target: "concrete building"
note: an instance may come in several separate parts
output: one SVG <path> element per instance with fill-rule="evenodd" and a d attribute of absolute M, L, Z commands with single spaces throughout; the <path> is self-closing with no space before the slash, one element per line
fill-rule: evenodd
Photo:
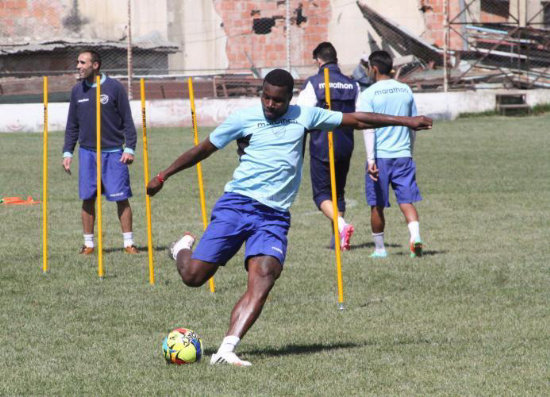
<path fill-rule="evenodd" d="M 0 49 L 15 48 L 63 39 L 126 43 L 130 20 L 133 44 L 142 45 L 177 45 L 177 50 L 168 56 L 167 65 L 170 72 L 211 73 L 267 68 L 290 64 L 298 70 L 311 67 L 311 51 L 318 42 L 327 40 L 334 43 L 339 52 L 340 63 L 346 68 L 353 68 L 362 53 L 367 53 L 376 48 L 392 47 L 373 30 L 359 8 L 362 3 L 431 44 L 442 48 L 444 37 L 444 23 L 447 18 L 458 25 L 454 28 L 458 33 L 465 28 L 457 24 L 469 21 L 486 22 L 517 22 L 521 25 L 549 23 L 550 8 L 545 0 L 448 0 L 449 11 L 447 16 L 444 9 L 445 0 L 359 0 L 355 2 L 347 0 L 290 0 L 290 47 L 287 53 L 286 0 L 280 0 L 140 0 L 131 0 L 130 19 L 128 11 L 128 0 L 3 0 L 0 5 Z M 463 39 L 454 32 L 451 36 L 451 47 L 461 48 Z M 33 62 L 32 54 L 28 54 L 27 61 Z M 42 67 L 44 61 L 36 60 Z"/>

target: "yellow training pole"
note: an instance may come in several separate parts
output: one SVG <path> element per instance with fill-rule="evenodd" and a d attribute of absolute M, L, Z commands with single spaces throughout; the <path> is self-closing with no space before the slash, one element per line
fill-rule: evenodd
<path fill-rule="evenodd" d="M 340 240 L 338 228 L 338 213 L 336 188 L 335 165 L 334 157 L 333 132 L 329 130 L 328 135 L 330 168 L 331 188 L 333 215 L 333 225 L 335 241 L 335 249 L 337 269 L 338 299 L 340 311 L 344 309 L 343 285 L 341 261 Z M 326 102 L 329 110 L 331 108 L 329 72 L 328 68 L 324 68 L 325 92 Z"/>
<path fill-rule="evenodd" d="M 199 161 L 196 165 L 197 169 L 198 181 L 199 187 L 201 208 L 204 231 L 207 228 L 208 224 L 206 209 L 204 188 L 203 183 L 201 163 Z M 188 81 L 189 94 L 193 127 L 194 133 L 194 143 L 196 147 L 199 143 L 198 139 L 198 135 L 196 117 L 196 110 L 194 100 L 194 93 L 193 89 L 192 78 L 189 76 Z M 212 276 L 209 280 L 210 291 L 213 293 L 215 292 L 215 286 L 214 279 Z"/>
<path fill-rule="evenodd" d="M 48 211 L 47 207 L 48 189 L 48 77 L 44 75 L 43 82 L 43 97 L 44 115 L 43 138 L 43 212 L 43 273 L 47 273 L 48 269 Z"/>
<path fill-rule="evenodd" d="M 101 194 L 102 191 L 101 186 L 101 116 L 101 89 L 100 87 L 101 77 L 97 75 L 96 82 L 96 168 L 97 176 L 96 180 L 97 186 L 97 222 L 98 244 L 98 275 L 102 280 L 104 276 L 102 249 L 102 217 Z"/>
<path fill-rule="evenodd" d="M 142 119 L 143 142 L 144 164 L 144 172 L 145 188 L 146 188 L 149 180 L 149 175 L 148 152 L 146 130 L 146 118 L 145 95 L 145 83 L 143 78 L 141 78 L 140 83 Z M 145 197 L 146 201 L 147 232 L 148 244 L 149 268 L 149 281 L 152 286 L 155 282 L 152 239 L 151 214 L 150 196 L 146 193 Z"/>

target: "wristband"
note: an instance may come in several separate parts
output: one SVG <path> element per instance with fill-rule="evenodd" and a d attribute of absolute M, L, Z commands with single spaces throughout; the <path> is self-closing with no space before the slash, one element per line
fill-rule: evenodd
<path fill-rule="evenodd" d="M 161 173 L 158 173 L 156 176 L 157 180 L 162 184 L 163 184 L 165 180 L 161 175 Z"/>

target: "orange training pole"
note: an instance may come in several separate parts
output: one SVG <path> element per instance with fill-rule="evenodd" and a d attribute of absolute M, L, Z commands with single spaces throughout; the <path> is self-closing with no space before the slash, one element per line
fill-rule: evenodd
<path fill-rule="evenodd" d="M 203 183 L 201 163 L 199 161 L 196 165 L 197 169 L 198 180 L 200 196 L 201 210 L 204 230 L 207 228 L 208 224 L 206 209 L 204 189 Z M 199 143 L 198 139 L 198 135 L 196 117 L 196 112 L 194 100 L 194 93 L 193 89 L 192 78 L 189 76 L 188 81 L 189 94 L 193 127 L 194 133 L 194 143 L 196 147 Z M 214 279 L 212 276 L 209 280 L 209 284 L 210 290 L 213 294 L 215 291 L 215 286 Z"/>
<path fill-rule="evenodd" d="M 100 87 L 101 77 L 97 75 L 96 82 L 96 169 L 97 175 L 96 179 L 97 187 L 97 221 L 98 243 L 98 276 L 103 280 L 104 274 L 102 248 L 102 216 L 101 195 L 102 191 L 101 187 L 101 89 Z"/>
<path fill-rule="evenodd" d="M 142 117 L 143 146 L 144 160 L 144 170 L 145 188 L 149 180 L 149 174 L 148 153 L 146 129 L 146 118 L 145 95 L 145 83 L 142 77 L 140 80 L 141 103 Z M 154 267 L 153 254 L 152 237 L 151 214 L 151 210 L 150 197 L 147 193 L 147 189 L 145 189 L 146 193 L 145 199 L 146 199 L 147 234 L 148 242 L 149 272 L 149 281 L 152 286 L 155 282 Z"/>
<path fill-rule="evenodd" d="M 334 152 L 333 139 L 333 131 L 328 132 L 329 153 L 331 188 L 333 215 L 333 226 L 335 238 L 335 250 L 337 270 L 338 297 L 339 307 L 340 311 L 344 309 L 343 285 L 341 261 L 340 240 L 338 229 L 338 215 L 335 170 Z M 324 68 L 325 92 L 326 101 L 329 110 L 331 108 L 330 95 L 330 89 L 329 72 L 328 68 Z"/>
<path fill-rule="evenodd" d="M 43 99 L 44 115 L 43 138 L 43 273 L 48 272 L 48 210 L 47 206 L 48 190 L 48 77 L 44 75 L 43 82 Z"/>

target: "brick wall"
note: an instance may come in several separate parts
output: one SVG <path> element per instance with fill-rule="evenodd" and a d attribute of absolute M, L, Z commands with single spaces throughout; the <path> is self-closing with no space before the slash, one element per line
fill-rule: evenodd
<path fill-rule="evenodd" d="M 432 43 L 441 48 L 444 46 L 445 12 L 444 8 L 445 0 L 427 0 L 421 2 L 425 7 L 425 12 L 424 17 L 426 24 L 426 32 L 423 36 L 428 42 Z M 448 0 L 449 9 L 448 12 L 450 21 L 460 22 L 460 18 L 457 18 L 460 13 L 460 0 Z M 462 40 L 459 34 L 451 29 L 449 41 L 450 48 L 459 48 L 462 44 Z M 462 29 L 458 26 L 454 26 L 455 30 L 459 31 Z"/>
<path fill-rule="evenodd" d="M 223 21 L 223 27 L 227 37 L 226 51 L 229 62 L 229 69 L 257 67 L 281 67 L 286 65 L 286 28 L 285 24 L 286 8 L 285 1 L 277 0 L 215 0 L 215 7 Z M 293 42 L 291 54 L 291 62 L 295 65 L 311 64 L 311 52 L 319 42 L 328 40 L 328 25 L 331 15 L 330 0 L 291 0 L 291 37 Z"/>
<path fill-rule="evenodd" d="M 9 42 L 11 37 L 13 42 L 44 40 L 60 35 L 63 30 L 62 21 L 60 16 L 67 12 L 61 1 L 35 0 L 2 0 L 0 3 L 0 35 L 3 39 L 2 42 Z"/>

